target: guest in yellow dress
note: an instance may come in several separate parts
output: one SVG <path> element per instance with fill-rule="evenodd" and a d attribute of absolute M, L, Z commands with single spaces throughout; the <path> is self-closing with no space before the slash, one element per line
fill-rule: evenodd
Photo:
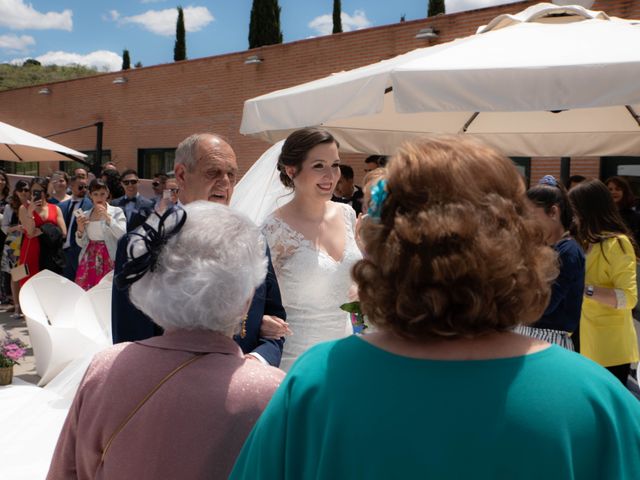
<path fill-rule="evenodd" d="M 626 385 L 631 363 L 639 361 L 638 346 L 633 324 L 632 311 L 637 302 L 636 269 L 638 247 L 620 215 L 605 184 L 596 179 L 583 182 L 570 191 L 570 198 L 578 219 L 577 238 L 587 253 L 586 258 L 585 286 L 580 325 L 580 353 L 605 367 Z"/>

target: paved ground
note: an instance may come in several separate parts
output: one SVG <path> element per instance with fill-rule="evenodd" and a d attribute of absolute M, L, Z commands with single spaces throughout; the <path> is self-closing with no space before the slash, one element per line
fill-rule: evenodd
<path fill-rule="evenodd" d="M 0 308 L 0 326 L 14 337 L 19 338 L 29 345 L 30 345 L 27 328 L 24 319 L 15 319 L 11 318 L 11 312 L 6 312 L 4 306 Z M 19 364 L 14 366 L 14 376 L 30 383 L 36 384 L 41 378 L 36 374 L 35 365 L 35 359 L 33 355 L 33 351 L 30 347 L 27 352 L 27 356 Z"/>

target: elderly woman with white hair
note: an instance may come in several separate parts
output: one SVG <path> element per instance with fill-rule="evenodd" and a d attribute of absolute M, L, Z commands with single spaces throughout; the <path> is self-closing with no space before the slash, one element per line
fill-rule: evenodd
<path fill-rule="evenodd" d="M 255 288 L 264 280 L 267 263 L 259 230 L 242 215 L 223 206 L 208 202 L 193 202 L 183 208 L 170 209 L 152 227 L 150 222 L 144 225 L 145 232 L 133 234 L 129 244 L 130 263 L 115 281 L 131 285 L 131 298 L 134 304 L 165 330 L 164 335 L 133 343 L 118 344 L 95 356 L 78 390 L 57 445 L 48 478 L 156 479 L 161 478 L 226 478 L 244 441 L 285 374 L 279 370 L 245 358 L 232 337 L 240 330 Z M 202 228 L 212 218 L 216 219 L 215 228 Z"/>

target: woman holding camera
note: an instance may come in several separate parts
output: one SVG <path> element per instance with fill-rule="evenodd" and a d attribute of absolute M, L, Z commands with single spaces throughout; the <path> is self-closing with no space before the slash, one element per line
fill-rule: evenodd
<path fill-rule="evenodd" d="M 31 180 L 30 186 L 31 200 L 20 206 L 18 216 L 24 230 L 23 243 L 21 248 L 19 265 L 26 265 L 25 275 L 20 281 L 21 287 L 32 276 L 39 272 L 41 268 L 41 245 L 40 238 L 45 230 L 50 230 L 47 224 L 59 229 L 59 240 L 63 240 L 66 235 L 66 226 L 60 209 L 55 205 L 47 203 L 47 195 L 48 179 L 41 177 L 36 177 Z M 63 244 L 60 242 L 60 251 Z"/>
<path fill-rule="evenodd" d="M 113 269 L 118 241 L 126 232 L 126 218 L 123 210 L 119 207 L 109 205 L 110 192 L 104 180 L 94 179 L 89 186 L 89 195 L 94 207 L 85 213 L 78 208 L 76 239 L 77 244 L 82 248 L 79 258 L 79 264 L 76 276 L 75 282 L 84 289 L 88 290 L 99 283 L 101 279 Z"/>

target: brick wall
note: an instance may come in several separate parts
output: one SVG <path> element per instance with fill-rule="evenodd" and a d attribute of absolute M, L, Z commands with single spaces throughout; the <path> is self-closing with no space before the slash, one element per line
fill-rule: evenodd
<path fill-rule="evenodd" d="M 49 84 L 51 95 L 39 95 L 40 86 L 0 92 L 0 120 L 39 134 L 45 135 L 100 121 L 104 122 L 103 148 L 111 150 L 112 158 L 120 169 L 137 167 L 137 151 L 143 148 L 174 148 L 185 136 L 200 131 L 214 131 L 227 137 L 236 151 L 241 172 L 245 171 L 268 146 L 265 142 L 240 135 L 239 130 L 243 104 L 246 99 L 325 76 L 331 73 L 358 67 L 389 58 L 426 45 L 445 42 L 474 33 L 478 26 L 485 24 L 499 14 L 517 12 L 537 2 L 525 1 L 499 6 L 349 32 L 218 56 L 100 75 L 88 78 Z M 611 15 L 640 19 L 640 2 L 632 0 L 602 0 L 596 2 L 593 9 L 602 9 Z M 93 150 L 95 146 L 95 129 L 85 129 L 77 132 L 56 136 L 54 140 L 80 150 Z M 532 161 L 532 178 L 552 171 L 559 173 L 559 159 Z M 440 32 L 436 41 L 417 40 L 414 35 L 427 25 Z M 574 162 L 574 172 L 597 171 L 593 166 L 597 159 Z M 345 159 L 354 165 L 358 179 L 362 172 L 362 156 L 350 155 Z M 249 54 L 258 54 L 264 60 L 261 64 L 247 65 L 243 62 Z M 123 75 L 129 80 L 126 84 L 113 84 L 113 79 Z"/>

